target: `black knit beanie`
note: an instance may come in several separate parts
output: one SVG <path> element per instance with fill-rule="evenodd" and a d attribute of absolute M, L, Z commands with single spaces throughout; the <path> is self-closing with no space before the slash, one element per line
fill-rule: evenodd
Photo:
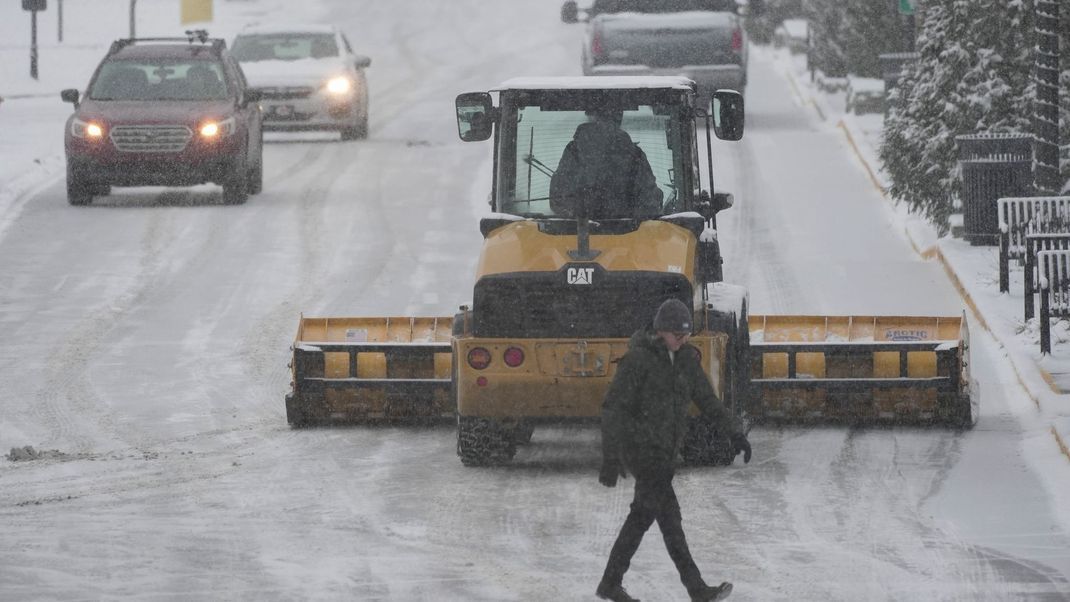
<path fill-rule="evenodd" d="M 655 316 L 653 325 L 655 331 L 664 332 L 692 332 L 692 312 L 684 303 L 675 298 L 670 298 L 663 302 L 659 307 Z"/>

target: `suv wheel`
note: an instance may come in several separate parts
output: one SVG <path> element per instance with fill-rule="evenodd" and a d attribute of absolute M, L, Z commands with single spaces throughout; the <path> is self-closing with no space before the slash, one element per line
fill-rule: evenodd
<path fill-rule="evenodd" d="M 363 139 L 367 137 L 368 131 L 368 109 L 366 104 L 355 109 L 356 116 L 354 125 L 345 128 L 341 130 L 341 139 L 346 140 Z"/>
<path fill-rule="evenodd" d="M 263 186 L 263 147 L 261 142 L 258 148 L 257 157 L 255 162 L 249 170 L 248 174 L 247 191 L 249 195 L 255 195 L 261 193 Z"/>
<path fill-rule="evenodd" d="M 67 189 L 67 196 L 69 205 L 82 206 L 91 204 L 93 199 L 94 186 L 68 169 L 66 181 Z"/>
<path fill-rule="evenodd" d="M 245 203 L 249 195 L 249 169 L 242 163 L 227 179 L 223 184 L 223 203 L 226 205 L 235 205 Z"/>

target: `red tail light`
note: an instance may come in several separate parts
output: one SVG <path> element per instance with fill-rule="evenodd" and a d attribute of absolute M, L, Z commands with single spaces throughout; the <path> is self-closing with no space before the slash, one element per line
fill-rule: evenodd
<path fill-rule="evenodd" d="M 592 57 L 601 58 L 604 54 L 604 49 L 602 45 L 601 35 L 600 30 L 595 30 L 592 35 L 591 48 Z"/>
<path fill-rule="evenodd" d="M 467 360 L 470 366 L 475 369 L 480 370 L 487 368 L 491 361 L 491 353 L 486 349 L 481 347 L 477 347 L 470 350 L 467 355 Z"/>
<path fill-rule="evenodd" d="M 514 347 L 509 347 L 504 354 L 504 362 L 510 367 L 518 367 L 524 362 L 525 358 L 524 352 L 520 348 Z"/>
<path fill-rule="evenodd" d="M 741 28 L 736 28 L 733 32 L 732 36 L 731 45 L 732 50 L 738 53 L 742 51 L 743 47 L 743 36 Z"/>

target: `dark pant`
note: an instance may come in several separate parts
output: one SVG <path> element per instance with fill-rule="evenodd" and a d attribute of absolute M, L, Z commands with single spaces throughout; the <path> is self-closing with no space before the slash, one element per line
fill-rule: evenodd
<path fill-rule="evenodd" d="M 659 466 L 637 470 L 635 477 L 635 490 L 630 512 L 623 525 L 613 547 L 602 579 L 603 583 L 617 585 L 621 584 L 625 573 L 647 530 L 656 521 L 661 531 L 667 550 L 679 573 L 682 582 L 690 593 L 705 585 L 700 573 L 691 556 L 683 531 L 680 507 L 672 485 L 673 473 L 671 466 Z"/>

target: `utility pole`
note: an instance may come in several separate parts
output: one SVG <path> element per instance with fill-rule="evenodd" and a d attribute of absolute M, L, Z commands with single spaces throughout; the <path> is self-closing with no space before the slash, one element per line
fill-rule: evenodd
<path fill-rule="evenodd" d="M 37 33 L 37 10 L 33 10 L 31 13 L 31 50 L 30 73 L 31 76 L 34 80 L 38 80 L 38 56 Z"/>
<path fill-rule="evenodd" d="M 61 43 L 63 42 L 63 0 L 57 0 L 57 30 L 58 42 Z"/>
<path fill-rule="evenodd" d="M 129 38 L 136 38 L 136 0 L 130 0 L 129 19 Z"/>
<path fill-rule="evenodd" d="M 1057 194 L 1060 186 L 1059 171 L 1059 78 L 1060 68 L 1059 45 L 1059 0 L 1035 0 L 1035 32 L 1037 41 L 1035 51 L 1035 73 L 1036 93 L 1033 123 L 1035 167 L 1035 188 L 1039 194 Z"/>
<path fill-rule="evenodd" d="M 34 80 L 38 80 L 38 54 L 37 31 L 37 12 L 46 10 L 47 4 L 47 0 L 22 0 L 22 6 L 23 10 L 31 12 L 31 32 L 30 65 L 30 75 Z"/>

